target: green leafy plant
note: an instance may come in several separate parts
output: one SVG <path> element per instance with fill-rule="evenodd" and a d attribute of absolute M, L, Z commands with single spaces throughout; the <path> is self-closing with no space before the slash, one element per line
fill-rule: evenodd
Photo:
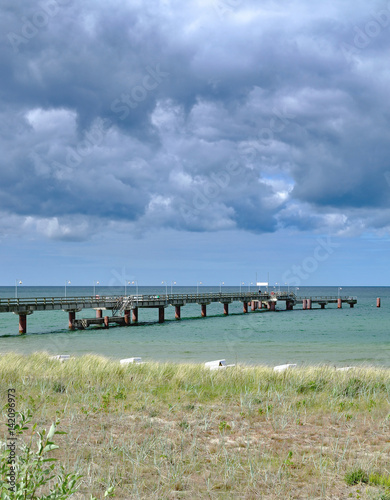
<path fill-rule="evenodd" d="M 7 500 L 66 500 L 79 489 L 81 476 L 76 473 L 67 473 L 62 465 L 56 472 L 56 465 L 57 459 L 49 456 L 50 452 L 60 447 L 53 442 L 53 436 L 60 434 L 66 434 L 66 432 L 57 430 L 59 423 L 58 419 L 52 424 L 48 432 L 44 429 L 37 432 L 37 424 L 32 424 L 32 434 L 27 444 L 22 441 L 23 433 L 28 430 L 32 419 L 32 414 L 29 409 L 26 414 L 19 412 L 15 413 L 16 422 L 12 429 L 15 439 L 9 440 L 14 443 L 15 451 L 11 456 L 11 448 L 1 449 L 0 456 L 0 500 Z M 105 497 L 113 495 L 113 486 L 105 492 Z M 90 500 L 96 500 L 92 495 Z M 36 447 L 36 452 L 32 449 Z"/>
<path fill-rule="evenodd" d="M 56 430 L 60 420 L 58 420 L 50 426 L 48 433 L 45 429 L 37 432 L 37 424 L 33 425 L 31 438 L 27 444 L 23 443 L 11 459 L 10 449 L 3 449 L 0 456 L 0 469 L 1 473 L 0 486 L 1 500 L 11 500 L 34 499 L 38 498 L 46 500 L 64 500 L 77 491 L 81 477 L 75 473 L 67 474 L 61 466 L 59 473 L 55 473 L 55 463 L 57 459 L 47 457 L 50 452 L 59 448 L 52 440 L 55 434 L 66 434 L 65 432 Z M 31 411 L 28 410 L 27 415 L 20 413 L 16 413 L 16 423 L 12 429 L 15 436 L 15 443 L 19 444 L 24 431 L 28 430 L 32 417 Z M 47 494 L 42 494 L 42 489 L 52 480 L 56 481 Z M 33 451 L 34 444 L 38 445 L 37 450 Z"/>

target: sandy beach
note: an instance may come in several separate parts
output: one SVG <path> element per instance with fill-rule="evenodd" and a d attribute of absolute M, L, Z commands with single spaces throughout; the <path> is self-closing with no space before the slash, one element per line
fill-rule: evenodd
<path fill-rule="evenodd" d="M 199 364 L 150 363 L 125 365 L 97 356 L 84 356 L 63 362 L 37 353 L 27 356 L 11 354 L 0 357 L 0 372 L 3 389 L 15 389 L 16 411 L 25 413 L 30 409 L 38 429 L 47 428 L 58 418 L 58 428 L 68 434 L 54 436 L 59 448 L 50 453 L 67 472 L 81 474 L 78 491 L 72 498 L 103 498 L 105 491 L 112 486 L 115 499 L 243 498 L 295 499 L 310 498 L 385 498 L 388 478 L 390 369 L 362 367 L 341 371 L 329 366 L 306 367 L 277 372 L 268 367 L 250 367 L 243 365 L 212 371 Z M 18 455 L 22 441 L 28 441 L 32 425 L 18 442 Z M 3 418 L 2 439 L 6 439 L 7 428 Z M 356 477 L 364 482 L 351 484 Z"/>

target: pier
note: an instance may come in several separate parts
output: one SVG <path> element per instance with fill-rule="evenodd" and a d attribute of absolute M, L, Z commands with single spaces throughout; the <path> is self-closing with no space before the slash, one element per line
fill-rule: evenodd
<path fill-rule="evenodd" d="M 295 293 L 285 292 L 258 293 L 249 291 L 237 293 L 207 293 L 185 294 L 149 295 L 109 296 L 72 297 L 30 298 L 10 298 L 0 299 L 0 313 L 12 313 L 19 316 L 19 333 L 24 335 L 27 331 L 27 317 L 37 311 L 47 311 L 62 310 L 68 314 L 68 323 L 69 329 L 84 329 L 92 325 L 98 325 L 108 328 L 112 324 L 127 326 L 138 323 L 140 309 L 149 308 L 158 309 L 158 322 L 163 323 L 165 319 L 165 309 L 170 306 L 175 308 L 175 318 L 180 321 L 181 315 L 181 308 L 188 304 L 199 304 L 202 318 L 207 316 L 207 306 L 213 303 L 221 303 L 224 315 L 229 316 L 229 304 L 236 302 L 242 302 L 244 315 L 250 310 L 254 312 L 260 309 L 266 309 L 270 311 L 276 311 L 279 304 L 284 302 L 284 309 L 291 311 L 296 306 L 301 306 L 303 310 L 310 310 L 316 305 L 323 309 L 329 304 L 336 304 L 339 309 L 344 303 L 352 307 L 357 303 L 357 297 L 321 296 L 299 297 Z M 76 314 L 85 309 L 96 309 L 96 318 L 76 318 Z M 102 314 L 107 311 L 111 314 Z"/>

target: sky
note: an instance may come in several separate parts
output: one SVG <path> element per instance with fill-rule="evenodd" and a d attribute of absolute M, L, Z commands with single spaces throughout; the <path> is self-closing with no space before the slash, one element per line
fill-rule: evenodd
<path fill-rule="evenodd" d="M 324 285 L 389 285 L 390 175 L 390 73 L 389 69 L 390 1 L 328 0 L 314 4 L 308 0 L 186 0 L 17 0 L 2 0 L 0 8 L 1 41 L 0 50 L 0 286 L 12 286 L 19 279 L 26 285 L 89 285 L 95 281 L 114 287 L 136 279 L 140 286 L 175 282 L 179 285 L 236 285 L 258 281 L 299 286 Z"/>

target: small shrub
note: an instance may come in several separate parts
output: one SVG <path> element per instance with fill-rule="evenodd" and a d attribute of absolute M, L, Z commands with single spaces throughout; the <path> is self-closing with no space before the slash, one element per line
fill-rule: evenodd
<path fill-rule="evenodd" d="M 219 425 L 219 429 L 221 432 L 225 430 L 230 430 L 231 428 L 231 426 L 225 421 L 221 421 Z"/>
<path fill-rule="evenodd" d="M 325 387 L 326 383 L 323 379 L 316 381 L 311 381 L 305 384 L 298 385 L 297 392 L 300 394 L 305 394 L 311 392 L 318 392 L 322 391 Z"/>
<path fill-rule="evenodd" d="M 349 485 L 353 485 L 361 483 L 368 483 L 369 481 L 369 477 L 367 473 L 360 468 L 349 471 L 349 472 L 346 473 L 345 478 L 346 483 Z"/>
<path fill-rule="evenodd" d="M 348 383 L 342 392 L 342 395 L 350 397 L 355 397 L 361 393 L 363 388 L 363 383 L 360 379 L 356 378 L 353 378 L 348 381 Z"/>
<path fill-rule="evenodd" d="M 58 381 L 57 381 L 53 383 L 53 391 L 58 393 L 62 393 L 66 392 L 66 386 L 62 383 Z"/>

